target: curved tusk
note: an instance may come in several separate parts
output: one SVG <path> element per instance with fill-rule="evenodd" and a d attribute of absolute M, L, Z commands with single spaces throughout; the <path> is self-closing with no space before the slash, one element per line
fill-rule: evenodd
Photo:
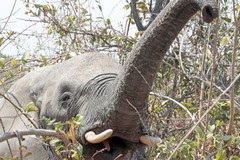
<path fill-rule="evenodd" d="M 156 144 L 161 142 L 161 139 L 158 137 L 154 137 L 147 135 L 142 135 L 140 138 L 140 142 L 142 142 L 142 143 L 147 145 L 150 146 L 155 146 Z"/>
<path fill-rule="evenodd" d="M 113 131 L 112 129 L 108 129 L 96 135 L 93 131 L 90 131 L 85 134 L 85 138 L 87 141 L 88 142 L 94 144 L 102 142 L 107 139 L 112 135 Z"/>

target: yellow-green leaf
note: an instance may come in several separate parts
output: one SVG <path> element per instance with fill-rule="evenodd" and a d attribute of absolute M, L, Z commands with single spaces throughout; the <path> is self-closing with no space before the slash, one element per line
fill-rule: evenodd
<path fill-rule="evenodd" d="M 51 9 L 47 6 L 49 5 L 43 5 L 43 10 L 45 11 L 49 11 Z"/>
<path fill-rule="evenodd" d="M 73 20 L 73 16 L 71 15 L 69 15 L 68 18 L 67 18 L 69 22 L 72 22 Z"/>
<path fill-rule="evenodd" d="M 39 111 L 37 107 L 35 106 L 33 102 L 31 102 L 27 105 L 26 110 L 27 113 L 32 112 L 38 112 Z"/>
<path fill-rule="evenodd" d="M 1 37 L 0 40 L 0 47 L 2 45 L 4 41 L 4 37 Z"/>
<path fill-rule="evenodd" d="M 11 65 L 14 66 L 17 64 L 17 61 L 14 59 L 11 60 Z"/>
<path fill-rule="evenodd" d="M 47 61 L 45 57 L 42 55 L 41 54 L 41 58 L 42 60 L 44 65 L 46 66 L 47 65 Z"/>
<path fill-rule="evenodd" d="M 220 42 L 220 45 L 226 45 L 229 41 L 227 37 L 223 37 Z"/>

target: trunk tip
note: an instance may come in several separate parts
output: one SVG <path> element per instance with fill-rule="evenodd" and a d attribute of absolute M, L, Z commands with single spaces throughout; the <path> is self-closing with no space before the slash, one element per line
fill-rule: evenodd
<path fill-rule="evenodd" d="M 214 6 L 216 5 L 207 5 L 205 6 L 204 6 L 202 10 L 202 14 L 204 22 L 209 23 L 213 21 L 214 19 L 218 17 L 218 8 Z"/>

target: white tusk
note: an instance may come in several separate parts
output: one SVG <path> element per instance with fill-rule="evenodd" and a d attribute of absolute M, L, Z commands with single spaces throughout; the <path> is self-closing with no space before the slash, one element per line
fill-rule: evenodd
<path fill-rule="evenodd" d="M 96 135 L 93 131 L 90 131 L 85 134 L 85 139 L 90 143 L 94 144 L 99 143 L 104 141 L 110 137 L 112 135 L 113 131 L 112 129 L 108 129 Z"/>
<path fill-rule="evenodd" d="M 158 137 L 154 137 L 147 135 L 142 135 L 140 138 L 140 142 L 142 142 L 142 143 L 147 145 L 150 146 L 155 146 L 156 144 L 161 142 L 161 139 Z"/>

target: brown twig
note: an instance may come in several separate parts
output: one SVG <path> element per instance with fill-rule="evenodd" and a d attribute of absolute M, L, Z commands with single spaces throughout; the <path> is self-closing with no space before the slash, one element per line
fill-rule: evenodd
<path fill-rule="evenodd" d="M 64 145 L 68 147 L 70 146 L 70 143 L 65 134 L 66 133 L 61 132 L 53 131 L 55 130 L 39 129 L 26 129 L 28 130 L 18 131 L 17 130 L 19 137 L 27 136 L 28 135 L 45 136 L 49 136 L 58 138 L 63 141 Z M 17 137 L 16 131 L 10 131 L 5 133 L 1 135 L 0 136 L 0 142 L 2 142 L 12 138 Z"/>
<path fill-rule="evenodd" d="M 238 43 L 238 29 L 239 25 L 238 24 L 238 20 L 235 9 L 233 9 L 234 24 L 235 26 L 234 30 L 233 43 L 232 59 L 231 70 L 231 81 L 235 80 L 234 79 L 234 76 L 236 60 L 236 51 Z M 234 105 L 235 89 L 234 84 L 230 90 L 230 108 L 229 123 L 226 134 L 229 135 L 231 135 L 233 130 L 234 120 Z M 233 1 L 233 8 L 235 8 L 236 7 L 235 2 L 234 0 Z"/>
<path fill-rule="evenodd" d="M 13 159 L 13 154 L 11 149 L 9 141 L 7 139 L 6 143 L 7 141 L 8 148 L 11 156 Z M 5 128 L 4 124 L 3 126 L 2 118 L 0 116 L 0 123 L 2 127 L 4 133 L 6 133 Z"/>
<path fill-rule="evenodd" d="M 107 150 L 107 148 L 102 148 L 104 149 L 98 150 L 96 151 L 91 158 L 91 160 L 94 160 L 94 157 L 98 154 L 103 152 Z"/>
<path fill-rule="evenodd" d="M 213 96 L 213 90 L 215 79 L 215 74 L 216 62 L 217 46 L 218 39 L 219 25 L 219 16 L 216 21 L 216 28 L 214 38 L 214 45 L 212 55 L 212 65 L 211 72 L 210 87 L 208 93 L 207 108 L 210 108 L 212 102 Z M 206 117 L 206 122 L 204 136 L 203 149 L 203 153 L 205 153 L 206 144 L 207 138 L 207 133 L 209 121 L 209 114 L 207 114 Z M 210 28 L 209 31 L 208 37 L 210 37 Z M 219 6 L 220 4 L 218 0 L 218 2 L 218 8 L 221 6 Z"/>
<path fill-rule="evenodd" d="M 19 147 L 20 151 L 19 149 L 20 160 L 23 160 L 23 155 L 22 150 L 21 146 L 22 148 L 22 144 L 21 140 L 22 142 L 22 137 L 19 133 L 18 131 L 14 131 L 15 134 L 18 140 L 18 141 L 20 148 Z"/>

